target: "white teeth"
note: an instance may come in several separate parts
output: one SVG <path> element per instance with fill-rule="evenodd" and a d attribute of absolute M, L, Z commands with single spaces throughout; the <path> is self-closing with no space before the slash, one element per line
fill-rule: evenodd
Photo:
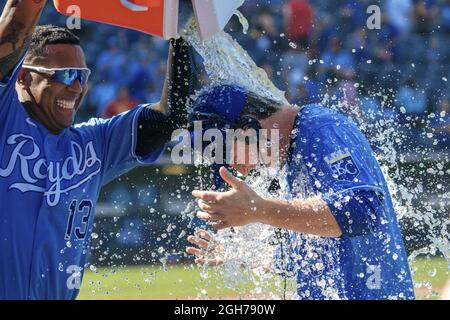
<path fill-rule="evenodd" d="M 57 105 L 62 108 L 65 109 L 74 109 L 76 101 L 66 100 L 57 100 Z"/>

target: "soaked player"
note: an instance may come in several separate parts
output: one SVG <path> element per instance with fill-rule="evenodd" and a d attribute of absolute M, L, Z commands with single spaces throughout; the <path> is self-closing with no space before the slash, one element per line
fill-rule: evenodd
<path fill-rule="evenodd" d="M 198 217 L 214 223 L 216 230 L 245 225 L 251 223 L 261 223 L 288 230 L 288 237 L 278 258 L 289 257 L 288 263 L 276 263 L 297 274 L 297 294 L 299 299 L 414 299 L 414 291 L 402 237 L 387 184 L 369 143 L 354 123 L 343 115 L 317 104 L 301 107 L 281 104 L 256 95 L 240 87 L 225 85 L 206 89 L 195 104 L 193 110 L 199 115 L 196 120 L 204 121 L 204 131 L 212 121 L 217 128 L 267 129 L 269 138 L 272 130 L 279 130 L 279 157 L 275 158 L 283 169 L 280 174 L 281 196 L 275 200 L 261 197 L 241 180 L 235 177 L 224 167 L 220 168 L 220 176 L 231 188 L 228 192 L 193 191 L 193 196 L 199 199 L 200 211 Z M 211 235 L 202 229 L 195 237 L 191 236 L 187 239 L 198 247 L 188 247 L 187 252 L 197 255 L 196 263 L 213 265 L 222 263 L 221 256 L 206 261 Z M 232 150 L 245 150 L 245 162 L 237 163 L 235 157 L 233 167 L 242 174 L 246 175 L 257 166 L 249 162 L 251 149 L 247 142 L 238 140 Z"/>
<path fill-rule="evenodd" d="M 7 0 L 0 22 L 0 167 L 0 299 L 74 299 L 78 294 L 88 251 L 96 203 L 101 187 L 116 177 L 137 166 L 154 162 L 162 152 L 174 129 L 186 126 L 186 98 L 192 87 L 186 80 L 190 73 L 191 63 L 185 62 L 192 57 L 192 49 L 181 39 L 171 42 L 168 63 L 168 78 L 159 103 L 142 105 L 108 120 L 93 119 L 86 123 L 73 125 L 74 119 L 88 88 L 88 80 L 91 72 L 86 65 L 84 53 L 78 38 L 68 30 L 53 26 L 35 26 L 46 3 L 42 0 Z"/>

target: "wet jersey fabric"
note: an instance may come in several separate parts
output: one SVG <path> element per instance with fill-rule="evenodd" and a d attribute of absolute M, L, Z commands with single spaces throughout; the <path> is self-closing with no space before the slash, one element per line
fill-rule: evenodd
<path fill-rule="evenodd" d="M 101 119 L 92 119 L 88 122 L 70 127 L 56 135 L 51 133 L 41 124 L 29 118 L 16 93 L 15 85 L 21 63 L 0 84 L 0 178 L 0 299 L 74 299 L 78 294 L 89 248 L 90 234 L 92 230 L 95 208 L 101 187 L 115 178 L 140 164 L 149 164 L 155 161 L 162 151 L 163 147 L 143 158 L 137 157 L 134 152 L 136 145 L 137 120 L 140 112 L 146 106 L 139 106 L 132 110 L 107 120 Z"/>
<path fill-rule="evenodd" d="M 284 255 L 291 257 L 291 269 L 295 267 L 298 285 L 297 295 L 301 299 L 414 299 L 413 286 L 404 245 L 388 187 L 379 165 L 367 140 L 354 123 L 343 115 L 322 106 L 315 104 L 303 107 L 296 118 L 288 161 L 285 170 L 284 193 L 286 197 L 300 199 L 318 195 L 328 204 L 343 233 L 340 238 L 327 238 L 289 232 L 288 253 Z"/>

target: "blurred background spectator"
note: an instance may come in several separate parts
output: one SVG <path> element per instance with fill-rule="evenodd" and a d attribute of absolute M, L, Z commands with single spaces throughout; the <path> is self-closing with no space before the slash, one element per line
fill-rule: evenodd
<path fill-rule="evenodd" d="M 399 30 L 400 34 L 405 35 L 411 30 L 412 24 L 413 4 L 413 0 L 398 0 L 394 1 L 387 1 L 386 6 L 386 13 L 393 25 Z"/>
<path fill-rule="evenodd" d="M 113 116 L 131 109 L 138 105 L 139 101 L 130 96 L 129 90 L 126 86 L 122 86 L 119 90 L 115 99 L 108 104 L 102 114 L 102 117 L 106 118 L 110 118 Z"/>
<path fill-rule="evenodd" d="M 402 112 L 408 115 L 423 115 L 427 111 L 426 98 L 425 94 L 423 89 L 417 87 L 417 81 L 413 78 L 409 78 L 402 87 L 401 86 L 398 92 L 396 100 L 397 106 L 402 109 L 403 107 Z"/>
<path fill-rule="evenodd" d="M 313 9 L 307 0 L 290 0 L 283 6 L 284 22 L 287 37 L 292 41 L 305 48 L 309 45 L 309 38 L 311 34 L 313 25 Z"/>

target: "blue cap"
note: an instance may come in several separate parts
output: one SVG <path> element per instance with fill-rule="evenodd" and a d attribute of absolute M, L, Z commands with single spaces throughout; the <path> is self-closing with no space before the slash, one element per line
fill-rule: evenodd
<path fill-rule="evenodd" d="M 217 85 L 203 90 L 200 94 L 193 106 L 192 111 L 195 120 L 203 121 L 203 132 L 212 127 L 220 129 L 225 137 L 225 130 L 227 126 L 229 127 L 233 126 L 240 117 L 244 108 L 246 97 L 246 90 L 242 87 L 235 85 Z M 220 188 L 224 183 L 219 174 L 219 170 L 222 165 L 214 164 L 214 183 L 217 188 Z M 194 132 L 192 132 L 192 141 L 194 141 Z M 207 144 L 202 147 L 207 147 Z M 228 167 L 225 163 L 224 166 Z M 224 150 L 225 155 L 226 150 Z"/>
<path fill-rule="evenodd" d="M 225 123 L 230 124 L 234 124 L 240 117 L 244 107 L 246 99 L 246 90 L 242 87 L 234 85 L 219 85 L 203 90 L 193 106 L 193 112 L 208 114 L 215 114 Z"/>

